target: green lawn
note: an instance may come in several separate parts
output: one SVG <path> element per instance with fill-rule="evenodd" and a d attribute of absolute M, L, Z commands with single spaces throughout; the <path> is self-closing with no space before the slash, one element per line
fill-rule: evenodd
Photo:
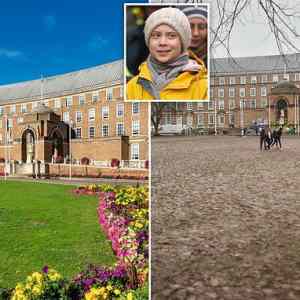
<path fill-rule="evenodd" d="M 97 212 L 98 198 L 89 196 L 75 197 L 70 191 L 75 187 L 69 186 L 24 182 L 0 181 L 0 287 L 14 287 L 17 281 L 24 280 L 27 275 L 34 271 L 40 271 L 44 264 L 54 268 L 65 276 L 70 278 L 79 272 L 89 263 L 95 263 L 103 265 L 111 265 L 116 261 L 111 248 L 110 243 L 103 234 L 98 223 Z"/>

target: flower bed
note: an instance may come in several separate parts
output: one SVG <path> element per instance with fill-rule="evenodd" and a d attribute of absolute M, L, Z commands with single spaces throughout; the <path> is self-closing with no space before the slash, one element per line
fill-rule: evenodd
<path fill-rule="evenodd" d="M 2 295 L 2 299 L 0 294 L 0 299 L 23 300 L 40 300 L 44 299 L 81 300 L 119 299 L 121 300 L 148 299 L 148 228 L 149 224 L 148 217 L 148 189 L 143 186 L 138 187 L 124 186 L 113 187 L 113 186 L 106 184 L 94 185 L 82 186 L 72 192 L 77 195 L 97 195 L 99 198 L 98 215 L 99 223 L 107 236 L 111 241 L 113 249 L 118 259 L 118 261 L 114 267 L 102 267 L 91 265 L 85 270 L 81 272 L 70 281 L 66 280 L 58 273 L 55 270 L 44 267 L 41 273 L 36 272 L 29 276 L 24 283 L 19 283 L 12 292 L 6 291 Z"/>

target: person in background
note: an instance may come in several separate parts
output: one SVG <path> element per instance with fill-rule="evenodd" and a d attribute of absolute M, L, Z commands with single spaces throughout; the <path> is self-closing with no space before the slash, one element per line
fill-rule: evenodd
<path fill-rule="evenodd" d="M 127 84 L 127 100 L 207 100 L 207 91 L 208 87 L 207 78 L 207 71 L 203 63 L 190 59 L 188 54 L 187 49 L 191 41 L 191 31 L 188 19 L 182 11 L 176 8 L 166 7 L 155 11 L 147 18 L 144 29 L 145 37 L 145 41 L 150 53 L 146 61 L 139 66 L 139 74 L 131 79 Z"/>
<path fill-rule="evenodd" d="M 197 57 L 203 61 L 207 68 L 207 55 L 208 49 L 207 45 L 208 43 L 207 38 L 208 34 L 207 21 L 207 11 L 206 7 L 202 6 L 183 6 L 182 10 L 188 18 L 191 28 L 192 37 L 191 39 L 191 43 L 189 47 L 190 53 L 190 57 L 195 58 Z"/>

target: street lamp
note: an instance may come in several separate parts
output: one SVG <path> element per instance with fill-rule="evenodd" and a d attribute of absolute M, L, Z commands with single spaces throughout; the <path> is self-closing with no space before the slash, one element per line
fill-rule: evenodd
<path fill-rule="evenodd" d="M 73 179 L 72 178 L 72 150 L 71 146 L 72 140 L 72 132 L 73 122 L 74 121 L 70 120 L 69 125 L 69 157 L 70 161 L 69 162 L 69 180 Z"/>
<path fill-rule="evenodd" d="M 241 114 L 240 118 L 241 132 L 241 136 L 244 136 L 244 100 L 241 100 L 240 104 L 241 106 L 241 108 L 240 112 Z"/>

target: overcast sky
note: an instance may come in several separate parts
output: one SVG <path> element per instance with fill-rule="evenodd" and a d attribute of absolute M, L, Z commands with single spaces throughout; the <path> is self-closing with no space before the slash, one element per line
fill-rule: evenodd
<path fill-rule="evenodd" d="M 258 8 L 257 1 L 251 0 L 251 6 L 246 9 L 242 15 L 240 20 L 234 28 L 230 47 L 231 51 L 231 55 L 235 57 L 256 56 L 279 54 L 274 37 L 271 33 L 267 23 L 266 17 L 262 10 Z M 211 25 L 214 29 L 217 20 L 216 7 L 216 0 L 201 1 L 210 4 Z M 293 12 L 297 11 L 300 16 L 300 1 L 283 0 L 279 0 L 276 2 L 287 7 L 293 7 Z M 218 47 L 213 53 L 213 57 L 226 57 L 228 52 L 222 47 Z M 165 2 L 172 3 L 185 2 L 187 1 L 169 0 L 153 0 L 150 2 L 157 3 Z M 297 31 L 300 35 L 300 18 L 292 20 Z M 300 39 L 292 38 L 293 41 L 300 50 Z M 233 0 L 226 0 L 226 5 L 229 7 L 233 2 Z M 285 53 L 293 53 L 298 52 L 295 50 L 287 50 L 286 48 Z M 200 4 L 201 0 L 198 0 Z"/>

